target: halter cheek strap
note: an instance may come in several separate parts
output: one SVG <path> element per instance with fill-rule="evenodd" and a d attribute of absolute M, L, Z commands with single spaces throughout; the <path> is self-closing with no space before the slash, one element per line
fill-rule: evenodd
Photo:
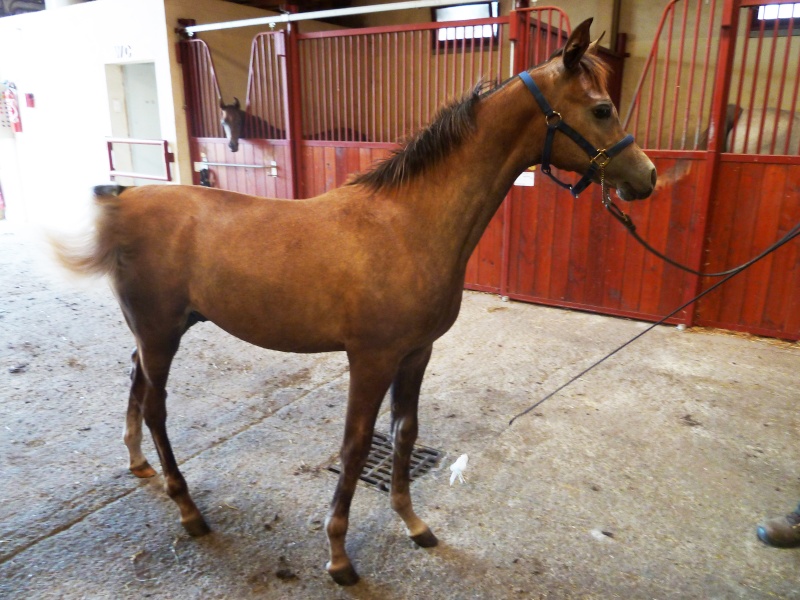
<path fill-rule="evenodd" d="M 579 133 L 564 122 L 560 113 L 552 109 L 539 88 L 526 70 L 517 75 L 525 84 L 537 102 L 545 116 L 547 125 L 547 131 L 540 169 L 555 182 L 569 191 L 576 198 L 587 188 L 594 178 L 598 171 L 602 172 L 612 159 L 634 141 L 633 136 L 629 134 L 608 149 L 598 149 L 591 144 Z M 552 174 L 550 164 L 553 143 L 556 131 L 560 131 L 566 135 L 585 151 L 590 158 L 590 164 L 588 170 L 574 186 L 561 181 Z"/>

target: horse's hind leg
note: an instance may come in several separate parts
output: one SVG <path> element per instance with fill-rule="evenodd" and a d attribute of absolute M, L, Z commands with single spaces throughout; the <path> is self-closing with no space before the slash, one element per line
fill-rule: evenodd
<path fill-rule="evenodd" d="M 145 388 L 145 380 L 138 354 L 138 349 L 134 349 L 132 354 L 131 379 L 131 387 L 125 425 L 124 442 L 128 449 L 130 458 L 129 467 L 131 472 L 136 476 L 142 478 L 152 477 L 156 474 L 141 450 L 142 436 L 142 410 Z"/>
<path fill-rule="evenodd" d="M 365 352 L 355 356 L 349 353 L 350 367 L 350 384 L 344 438 L 341 450 L 342 468 L 326 522 L 326 530 L 330 547 L 330 561 L 325 565 L 332 578 L 340 585 L 351 585 L 360 580 L 345 550 L 345 539 L 349 522 L 349 510 L 359 477 L 368 457 L 375 421 L 382 401 L 391 382 L 397 367 L 396 359 Z"/>
<path fill-rule="evenodd" d="M 421 547 L 431 547 L 437 545 L 437 539 L 428 526 L 414 513 L 409 488 L 409 470 L 411 456 L 418 432 L 418 400 L 424 373 L 431 355 L 432 346 L 429 346 L 406 357 L 400 367 L 391 387 L 391 427 L 394 447 L 392 471 L 391 505 L 403 520 L 412 540 Z"/>
<path fill-rule="evenodd" d="M 211 531 L 190 496 L 186 482 L 177 465 L 166 431 L 166 384 L 172 360 L 178 348 L 180 338 L 179 334 L 171 337 L 167 343 L 161 342 L 154 343 L 139 339 L 139 363 L 144 373 L 144 390 L 142 406 L 142 414 L 145 422 L 150 430 L 159 455 L 168 495 L 177 503 L 181 514 L 181 523 L 188 533 L 193 536 L 203 535 Z"/>

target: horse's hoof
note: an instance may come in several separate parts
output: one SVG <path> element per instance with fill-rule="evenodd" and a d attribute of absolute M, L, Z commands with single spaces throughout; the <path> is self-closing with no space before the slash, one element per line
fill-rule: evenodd
<path fill-rule="evenodd" d="M 147 461 L 141 465 L 137 467 L 131 467 L 130 470 L 132 474 L 139 478 L 150 478 L 156 475 L 156 472 Z"/>
<path fill-rule="evenodd" d="M 429 548 L 434 547 L 438 544 L 438 540 L 431 530 L 429 528 L 424 532 L 410 537 L 413 542 L 419 546 L 425 548 Z"/>
<path fill-rule="evenodd" d="M 344 586 L 351 586 L 356 584 L 361 579 L 351 564 L 346 567 L 335 571 L 330 569 L 328 571 L 333 580 L 338 584 Z"/>
<path fill-rule="evenodd" d="M 212 531 L 202 516 L 197 516 L 199 517 L 190 520 L 184 521 L 181 523 L 187 533 L 193 537 L 200 537 L 208 534 Z"/>

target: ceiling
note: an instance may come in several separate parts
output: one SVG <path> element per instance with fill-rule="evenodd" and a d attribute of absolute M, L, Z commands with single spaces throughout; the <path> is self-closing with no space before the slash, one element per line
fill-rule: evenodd
<path fill-rule="evenodd" d="M 346 8 L 350 8 L 353 4 L 352 0 L 296 0 L 293 2 L 279 2 L 276 0 L 226 0 L 234 3 L 269 10 L 282 12 L 305 12 Z"/>
<path fill-rule="evenodd" d="M 353 6 L 353 0 L 295 0 L 291 2 L 281 2 L 277 0 L 225 0 L 234 3 L 277 12 L 304 12 L 339 9 Z M 41 10 L 45 9 L 45 0 L 0 0 L 0 17 Z"/>

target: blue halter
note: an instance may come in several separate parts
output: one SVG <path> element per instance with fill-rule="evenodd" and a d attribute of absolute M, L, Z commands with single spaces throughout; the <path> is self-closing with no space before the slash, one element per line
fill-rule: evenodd
<path fill-rule="evenodd" d="M 518 76 L 525 84 L 537 102 L 545 116 L 547 125 L 547 131 L 541 165 L 541 170 L 559 185 L 568 190 L 576 198 L 587 188 L 598 171 L 602 171 L 609 163 L 613 157 L 617 155 L 634 141 L 633 136 L 629 134 L 611 147 L 605 150 L 596 148 L 591 144 L 579 133 L 564 122 L 560 114 L 551 107 L 540 90 L 527 71 L 523 71 Z M 561 181 L 551 173 L 550 162 L 553 141 L 556 131 L 560 131 L 565 134 L 586 152 L 590 158 L 590 164 L 588 170 L 574 186 Z"/>

